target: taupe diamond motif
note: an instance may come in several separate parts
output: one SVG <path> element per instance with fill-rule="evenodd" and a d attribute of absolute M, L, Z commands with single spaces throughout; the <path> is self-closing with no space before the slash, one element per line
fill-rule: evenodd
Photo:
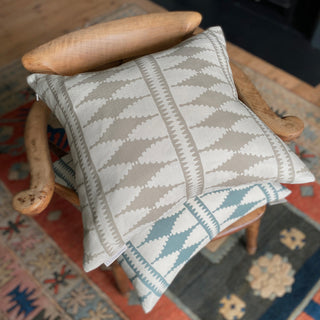
<path fill-rule="evenodd" d="M 137 59 L 115 68 L 99 72 L 93 72 L 70 77 L 43 75 L 31 75 L 28 79 L 29 83 L 54 112 L 61 123 L 65 124 L 76 171 L 76 181 L 86 226 L 85 249 L 91 252 L 90 256 L 100 256 L 98 260 L 85 262 L 88 270 L 97 267 L 101 260 L 110 264 L 125 248 L 125 243 L 137 232 L 169 211 L 174 211 L 186 200 L 220 187 L 227 187 L 247 183 L 264 181 L 278 181 L 286 183 L 311 181 L 313 177 L 295 156 L 246 106 L 239 102 L 228 60 L 223 33 L 218 26 L 185 41 L 174 48 Z"/>

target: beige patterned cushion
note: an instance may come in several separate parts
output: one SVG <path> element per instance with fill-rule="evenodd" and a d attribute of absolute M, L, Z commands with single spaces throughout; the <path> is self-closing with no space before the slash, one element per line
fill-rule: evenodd
<path fill-rule="evenodd" d="M 174 212 L 185 200 L 217 188 L 264 181 L 276 181 L 286 183 L 300 183 L 312 181 L 313 177 L 301 161 L 245 106 L 238 100 L 227 56 L 223 34 L 218 26 L 190 39 L 171 49 L 146 56 L 109 70 L 82 74 L 70 77 L 34 74 L 28 78 L 29 84 L 51 108 L 66 130 L 76 171 L 76 183 L 81 202 L 85 231 L 85 269 L 89 270 L 104 262 L 110 263 L 126 248 L 125 243 L 135 234 L 167 212 Z"/>

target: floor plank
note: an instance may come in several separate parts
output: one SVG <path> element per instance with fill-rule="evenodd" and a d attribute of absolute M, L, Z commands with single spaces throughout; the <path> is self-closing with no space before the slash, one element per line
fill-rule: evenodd
<path fill-rule="evenodd" d="M 35 47 L 56 37 L 87 25 L 94 20 L 128 4 L 127 0 L 68 0 L 70 1 L 58 0 L 53 1 L 47 0 L 21 0 L 9 1 L 1 0 L 0 27 L 0 39 L 1 43 L 0 52 L 0 67 L 21 58 L 23 54 Z M 236 46 L 228 43 L 228 51 L 231 59 L 260 73 L 307 100 L 320 106 L 320 83 L 317 87 L 313 87 L 293 76 Z M 133 1 L 148 13 L 165 9 L 147 0 L 135 0 Z"/>
<path fill-rule="evenodd" d="M 281 85 L 285 88 L 295 93 L 310 102 L 320 106 L 320 85 L 314 87 L 310 85 L 290 74 L 261 59 L 238 47 L 228 42 L 228 52 L 231 60 L 240 64 L 246 66 L 250 68 Z"/>
<path fill-rule="evenodd" d="M 87 24 L 94 18 L 108 13 L 118 8 L 127 3 L 127 0 L 89 0 L 70 0 L 66 1 L 62 0 L 56 0 L 52 1 L 48 0 L 24 0 L 6 1 L 2 0 L 0 18 L 0 39 L 1 43 L 0 54 L 0 67 L 9 63 L 13 60 L 21 58 L 23 54 L 35 47 L 56 37 L 79 28 L 83 27 Z M 146 0 L 135 0 L 135 3 L 147 11 L 158 11 L 162 8 Z"/>

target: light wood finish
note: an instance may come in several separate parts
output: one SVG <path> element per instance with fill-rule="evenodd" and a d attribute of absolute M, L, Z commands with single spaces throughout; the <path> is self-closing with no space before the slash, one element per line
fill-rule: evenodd
<path fill-rule="evenodd" d="M 42 44 L 62 35 L 84 27 L 95 18 L 113 11 L 127 4 L 128 0 L 67 0 L 16 0 L 12 1 L 1 1 L 0 20 L 0 39 L 1 43 L 0 52 L 0 67 L 22 57 L 28 51 Z M 156 12 L 165 11 L 164 9 L 148 0 L 133 0 L 137 5 L 147 12 Z"/>
<path fill-rule="evenodd" d="M 218 239 L 214 239 L 214 241 L 210 241 L 206 246 L 206 250 L 207 249 L 211 252 L 213 253 L 217 251 L 227 240 L 228 238 L 226 237 L 225 237 Z"/>
<path fill-rule="evenodd" d="M 281 118 L 273 112 L 267 104 L 263 99 L 260 94 L 248 78 L 239 67 L 232 63 L 231 62 L 231 66 L 233 75 L 237 89 L 239 98 L 242 101 L 253 110 L 266 125 L 276 134 L 285 141 L 290 141 L 298 137 L 302 133 L 304 126 L 303 122 L 298 118 L 294 116 L 290 116 Z"/>
<path fill-rule="evenodd" d="M 250 224 L 246 229 L 246 247 L 248 254 L 253 255 L 256 253 L 258 246 L 258 238 L 261 219 L 258 220 Z"/>
<path fill-rule="evenodd" d="M 55 189 L 54 191 L 59 195 L 68 201 L 72 204 L 79 207 L 80 205 L 80 201 L 78 196 L 76 192 L 73 190 L 58 183 L 55 183 Z"/>
<path fill-rule="evenodd" d="M 248 227 L 251 223 L 255 222 L 260 220 L 264 213 L 266 209 L 266 205 L 253 211 L 242 218 L 238 220 L 230 226 L 222 231 L 215 238 L 215 240 L 222 238 L 228 235 L 230 235 Z"/>
<path fill-rule="evenodd" d="M 112 262 L 111 268 L 116 284 L 116 285 L 118 289 L 122 295 L 126 295 L 130 290 L 130 281 L 127 276 L 126 274 L 120 265 L 116 260 L 113 264 Z"/>
<path fill-rule="evenodd" d="M 202 18 L 200 14 L 196 12 L 164 12 L 132 17 L 99 24 L 67 34 L 51 41 L 29 52 L 23 56 L 22 61 L 25 68 L 31 72 L 36 73 L 58 74 L 70 76 L 79 73 L 85 72 L 89 70 L 104 69 L 118 61 L 139 56 L 166 49 L 182 41 L 198 27 Z M 146 46 L 144 40 L 148 42 Z"/>
<path fill-rule="evenodd" d="M 246 249 L 248 254 L 252 255 L 256 253 L 258 245 L 258 238 L 259 230 L 261 219 L 266 209 L 266 205 L 251 212 L 237 221 L 221 232 L 213 239 L 213 243 L 218 240 L 244 229 L 246 230 Z"/>
<path fill-rule="evenodd" d="M 52 198 L 54 191 L 54 175 L 49 151 L 47 135 L 47 121 L 50 111 L 44 103 L 40 101 L 36 101 L 33 105 L 26 121 L 25 134 L 25 143 L 27 156 L 30 167 L 30 173 L 31 179 L 30 184 L 30 188 L 17 194 L 13 199 L 13 205 L 14 209 L 24 214 L 33 215 L 38 214 L 46 208 Z"/>

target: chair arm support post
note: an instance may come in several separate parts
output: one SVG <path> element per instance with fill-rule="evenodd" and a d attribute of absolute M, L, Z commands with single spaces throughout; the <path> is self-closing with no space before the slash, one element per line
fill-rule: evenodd
<path fill-rule="evenodd" d="M 14 209 L 23 214 L 30 215 L 36 215 L 43 211 L 49 203 L 53 195 L 55 186 L 54 175 L 49 149 L 47 135 L 47 122 L 50 111 L 44 102 L 40 101 L 36 101 L 32 107 L 27 118 L 25 130 L 25 144 L 27 156 L 30 168 L 30 188 L 15 195 L 13 199 L 13 205 Z"/>
<path fill-rule="evenodd" d="M 261 96 L 258 91 L 249 79 L 240 68 L 233 63 L 230 63 L 239 99 L 251 109 L 270 129 L 284 141 L 290 141 L 300 136 L 303 130 L 304 126 L 303 122 L 298 118 L 294 116 L 289 116 L 281 118 L 273 112 Z"/>
<path fill-rule="evenodd" d="M 55 183 L 55 192 L 63 198 L 70 202 L 72 204 L 76 206 L 80 206 L 80 200 L 76 192 L 73 190 L 58 183 Z"/>

